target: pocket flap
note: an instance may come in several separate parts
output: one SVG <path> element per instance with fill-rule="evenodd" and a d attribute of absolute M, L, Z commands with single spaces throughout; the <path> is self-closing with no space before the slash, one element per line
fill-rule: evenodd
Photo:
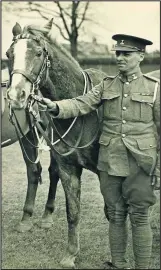
<path fill-rule="evenodd" d="M 155 148 L 157 146 L 157 142 L 155 137 L 149 137 L 151 138 L 137 139 L 138 146 L 140 150 L 148 149 L 153 148 Z"/>
<path fill-rule="evenodd" d="M 153 95 L 150 94 L 152 93 L 132 93 L 132 100 L 137 101 L 143 103 L 153 103 Z"/>
<path fill-rule="evenodd" d="M 102 99 L 105 99 L 110 100 L 115 98 L 120 97 L 120 94 L 117 90 L 113 89 L 108 89 L 108 91 L 104 91 L 102 97 Z"/>
<path fill-rule="evenodd" d="M 103 133 L 100 137 L 99 142 L 99 144 L 107 146 L 108 145 L 109 145 L 111 138 L 104 134 Z"/>

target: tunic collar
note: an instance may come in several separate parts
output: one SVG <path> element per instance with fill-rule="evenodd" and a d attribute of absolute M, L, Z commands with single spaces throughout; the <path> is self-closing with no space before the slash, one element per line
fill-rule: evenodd
<path fill-rule="evenodd" d="M 130 82 L 139 78 L 142 74 L 142 73 L 140 69 L 134 73 L 127 76 L 123 75 L 125 74 L 119 73 L 118 75 L 119 79 L 123 82 Z"/>

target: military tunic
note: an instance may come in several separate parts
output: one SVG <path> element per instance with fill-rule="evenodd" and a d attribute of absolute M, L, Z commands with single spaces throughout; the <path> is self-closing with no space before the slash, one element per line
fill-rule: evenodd
<path fill-rule="evenodd" d="M 128 149 L 137 162 L 138 166 L 142 167 L 147 174 L 150 175 L 155 174 L 159 176 L 160 175 L 159 166 L 159 150 L 158 143 L 160 123 L 160 89 L 158 80 L 142 74 L 139 68 L 138 72 L 126 78 L 119 74 L 115 77 L 107 77 L 84 96 L 80 96 L 76 98 L 59 101 L 56 102 L 59 108 L 59 113 L 55 118 L 70 118 L 86 114 L 93 110 L 97 109 L 99 106 L 103 106 L 103 120 L 102 133 L 99 140 L 100 146 L 98 162 L 98 169 L 101 171 L 105 171 L 111 175 L 128 177 L 129 173 L 129 163 L 127 149 Z"/>

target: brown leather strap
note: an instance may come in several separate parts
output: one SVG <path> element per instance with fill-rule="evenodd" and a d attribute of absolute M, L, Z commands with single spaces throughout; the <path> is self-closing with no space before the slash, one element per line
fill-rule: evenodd
<path fill-rule="evenodd" d="M 26 71 L 20 69 L 16 69 L 12 71 L 11 76 L 14 74 L 21 74 L 32 83 L 33 83 L 36 81 L 36 77 L 33 73 L 33 76 L 29 75 L 31 74 L 26 73 Z"/>

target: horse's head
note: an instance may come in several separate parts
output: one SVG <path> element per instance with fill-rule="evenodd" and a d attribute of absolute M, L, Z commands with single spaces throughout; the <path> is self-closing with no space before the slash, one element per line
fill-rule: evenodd
<path fill-rule="evenodd" d="M 26 107 L 27 103 L 28 97 L 32 94 L 37 90 L 40 83 L 42 82 L 46 75 L 49 63 L 48 58 L 48 53 L 45 38 L 51 29 L 52 25 L 52 20 L 40 30 L 38 26 L 35 30 L 33 27 L 31 32 L 30 26 L 25 27 L 22 32 L 21 26 L 17 23 L 12 29 L 13 37 L 13 42 L 8 50 L 6 54 L 9 60 L 10 80 L 10 86 L 7 92 L 7 97 L 13 109 L 21 109 Z"/>

